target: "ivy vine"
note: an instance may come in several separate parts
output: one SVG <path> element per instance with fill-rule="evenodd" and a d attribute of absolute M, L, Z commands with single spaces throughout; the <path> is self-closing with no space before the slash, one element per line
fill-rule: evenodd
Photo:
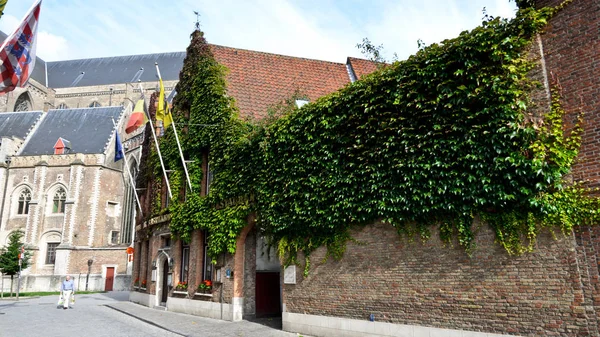
<path fill-rule="evenodd" d="M 171 230 L 176 235 L 188 240 L 192 230 L 200 228 L 209 230 L 209 248 L 211 255 L 235 251 L 235 242 L 250 213 L 255 213 L 260 230 L 276 245 L 285 264 L 297 263 L 297 253 L 301 251 L 308 257 L 314 249 L 325 245 L 333 258 L 342 257 L 351 227 L 381 221 L 388 223 L 402 233 L 428 239 L 435 228 L 446 242 L 457 241 L 468 252 L 474 248 L 473 219 L 478 216 L 494 229 L 497 241 L 512 255 L 530 250 L 537 234 L 544 228 L 556 228 L 568 234 L 574 226 L 593 224 L 599 220 L 599 201 L 580 185 L 564 186 L 564 180 L 577 156 L 581 137 L 581 123 L 565 134 L 558 92 L 553 92 L 551 109 L 545 113 L 543 125 L 525 118 L 532 107 L 530 94 L 537 84 L 528 77 L 535 64 L 528 57 L 528 48 L 533 38 L 567 1 L 557 8 L 522 8 L 512 20 L 490 18 L 480 26 L 455 38 L 425 47 L 405 61 L 395 62 L 332 94 L 297 109 L 289 102 L 278 107 L 276 117 L 259 122 L 239 118 L 234 99 L 226 95 L 225 68 L 216 62 L 201 32 L 194 32 L 177 90 L 179 94 L 175 102 L 175 122 L 184 126 L 183 147 L 197 165 L 193 171 L 194 191 L 171 205 Z M 208 150 L 210 154 L 210 165 L 217 171 L 208 197 L 199 196 L 201 152 Z M 171 170 L 182 170 L 173 140 L 168 134 L 161 142 Z M 229 204 L 223 202 L 231 199 L 248 201 Z"/>

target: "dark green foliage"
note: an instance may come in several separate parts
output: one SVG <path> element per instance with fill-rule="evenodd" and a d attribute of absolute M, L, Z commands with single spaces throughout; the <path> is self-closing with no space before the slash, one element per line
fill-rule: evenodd
<path fill-rule="evenodd" d="M 513 1 L 517 4 L 518 8 L 522 9 L 532 7 L 536 6 L 535 5 L 535 0 L 515 0 Z"/>
<path fill-rule="evenodd" d="M 176 121 L 211 125 L 206 127 L 190 126 L 184 147 L 192 156 L 210 147 L 212 167 L 216 169 L 216 178 L 208 198 L 194 197 L 172 207 L 172 230 L 186 239 L 193 228 L 210 229 L 210 254 L 235 251 L 235 241 L 250 212 L 255 212 L 262 232 L 279 245 L 279 252 L 288 264 L 296 261 L 296 252 L 303 251 L 306 255 L 324 244 L 333 258 L 343 255 L 350 227 L 382 220 L 396 227 L 398 232 L 428 238 L 436 226 L 445 242 L 455 238 L 468 251 L 473 248 L 472 222 L 477 215 L 494 227 L 499 242 L 512 254 L 526 251 L 541 228 L 556 227 L 567 233 L 574 225 L 598 222 L 598 199 L 587 197 L 583 188 L 563 188 L 562 180 L 576 158 L 580 140 L 580 126 L 567 136 L 563 134 L 562 112 L 556 94 L 543 128 L 525 119 L 530 105 L 529 93 L 534 84 L 526 77 L 534 65 L 527 59 L 529 42 L 544 26 L 557 9 L 523 9 L 514 20 L 489 19 L 479 27 L 456 38 L 426 47 L 407 60 L 387 66 L 333 94 L 298 109 L 282 106 L 280 116 L 261 123 L 244 122 L 238 119 L 231 100 L 225 96 L 224 70 L 212 58 L 201 34 L 196 32 L 187 56 L 194 64 L 184 66 L 178 92 Z M 257 203 L 244 202 L 224 207 L 214 207 L 226 200 L 248 200 L 252 194 Z M 170 143 L 169 164 L 175 166 L 174 146 Z"/>
<path fill-rule="evenodd" d="M 9 236 L 9 241 L 8 245 L 0 249 L 0 272 L 4 274 L 13 276 L 19 274 L 19 255 L 21 248 L 23 244 L 21 240 L 25 234 L 21 231 L 13 231 Z M 21 269 L 25 269 L 29 266 L 30 260 L 32 254 L 26 249 L 22 263 Z"/>

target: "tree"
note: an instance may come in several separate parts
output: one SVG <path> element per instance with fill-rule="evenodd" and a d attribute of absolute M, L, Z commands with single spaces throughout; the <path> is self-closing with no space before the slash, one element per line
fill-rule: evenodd
<path fill-rule="evenodd" d="M 12 232 L 9 236 L 9 241 L 8 245 L 0 249 L 0 272 L 11 276 L 11 296 L 12 294 L 14 275 L 18 274 L 20 269 L 19 266 L 19 255 L 23 244 L 21 241 L 24 235 L 23 231 L 18 230 Z M 30 251 L 25 251 L 21 264 L 21 269 L 25 269 L 29 266 L 31 255 Z"/>

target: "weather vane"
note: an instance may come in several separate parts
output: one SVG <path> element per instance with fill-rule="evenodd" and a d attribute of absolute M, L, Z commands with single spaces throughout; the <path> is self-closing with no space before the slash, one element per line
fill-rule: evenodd
<path fill-rule="evenodd" d="M 194 12 L 194 13 L 197 17 L 197 19 L 195 23 L 195 26 L 196 30 L 200 30 L 200 16 L 199 12 L 195 11 Z"/>

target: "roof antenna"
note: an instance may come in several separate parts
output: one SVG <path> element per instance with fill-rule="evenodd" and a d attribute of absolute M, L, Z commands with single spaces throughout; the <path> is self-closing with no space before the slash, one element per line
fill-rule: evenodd
<path fill-rule="evenodd" d="M 81 80 L 85 74 L 85 72 L 81 72 L 72 83 L 70 86 L 72 87 L 77 85 Z"/>
<path fill-rule="evenodd" d="M 195 23 L 195 28 L 196 30 L 200 30 L 200 16 L 199 12 L 195 11 L 194 12 L 194 13 L 197 17 L 197 19 Z"/>

